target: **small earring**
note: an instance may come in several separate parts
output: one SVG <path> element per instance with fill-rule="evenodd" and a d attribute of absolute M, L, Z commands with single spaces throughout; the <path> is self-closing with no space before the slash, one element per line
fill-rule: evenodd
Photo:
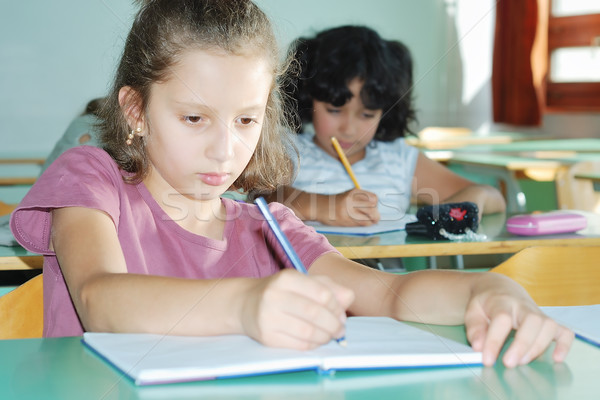
<path fill-rule="evenodd" d="M 127 138 L 126 143 L 128 146 L 132 144 L 134 137 L 135 133 L 139 133 L 138 134 L 142 131 L 142 128 L 141 127 L 137 127 L 134 132 L 134 130 L 133 130 L 129 133 Z"/>
<path fill-rule="evenodd" d="M 131 145 L 134 137 L 134 131 L 132 130 L 129 134 L 126 141 L 126 143 L 129 147 Z"/>

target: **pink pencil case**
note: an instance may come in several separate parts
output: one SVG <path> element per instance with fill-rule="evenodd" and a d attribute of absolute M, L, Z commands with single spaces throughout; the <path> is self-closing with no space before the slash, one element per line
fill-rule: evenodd
<path fill-rule="evenodd" d="M 587 224 L 586 218 L 582 215 L 576 213 L 565 211 L 552 211 L 550 212 L 538 213 L 532 214 L 518 215 L 508 218 L 506 224 L 507 231 L 516 235 L 542 235 L 563 233 L 574 232 L 586 228 Z"/>

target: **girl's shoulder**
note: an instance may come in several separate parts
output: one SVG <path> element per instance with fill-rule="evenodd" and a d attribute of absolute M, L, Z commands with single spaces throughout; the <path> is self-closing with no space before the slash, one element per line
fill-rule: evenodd
<path fill-rule="evenodd" d="M 42 175 L 52 175 L 58 173 L 63 173 L 80 174 L 92 171 L 114 175 L 123 176 L 118 165 L 114 160 L 104 149 L 93 146 L 85 145 L 80 145 L 66 150 L 52 163 Z"/>
<path fill-rule="evenodd" d="M 414 172 L 419 154 L 418 149 L 406 143 L 405 138 L 398 138 L 393 141 L 387 142 L 378 141 L 372 142 L 372 146 L 368 146 L 366 156 L 364 160 L 363 168 L 372 171 L 395 171 L 394 174 L 402 170 L 406 170 Z"/>
<path fill-rule="evenodd" d="M 47 239 L 50 235 L 51 219 L 51 213 L 53 209 L 66 207 L 83 207 L 101 210 L 113 218 L 118 227 L 120 204 L 120 193 L 125 184 L 118 168 L 113 160 L 104 150 L 91 146 L 79 146 L 70 149 L 61 154 L 42 174 L 30 189 L 13 214 L 11 222 L 11 228 L 20 244 L 30 250 L 42 254 L 51 254 L 47 247 Z"/>
<path fill-rule="evenodd" d="M 81 145 L 67 149 L 55 159 L 54 163 L 59 163 L 66 164 L 86 161 L 91 162 L 95 162 L 103 164 L 116 165 L 116 164 L 110 155 L 103 149 L 98 147 L 87 145 Z"/>
<path fill-rule="evenodd" d="M 122 192 L 128 185 L 123 178 L 129 174 L 121 169 L 109 154 L 105 150 L 92 146 L 82 145 L 66 150 L 45 170 L 37 180 L 34 186 L 38 192 L 51 191 L 61 188 L 65 193 L 71 191 L 71 187 L 78 188 L 78 193 L 96 193 L 100 192 L 115 193 Z"/>
<path fill-rule="evenodd" d="M 307 131 L 303 133 L 296 134 L 295 145 L 300 157 L 301 168 L 321 168 L 328 166 L 332 163 L 337 162 L 337 160 L 333 158 L 315 143 L 314 138 L 314 132 L 310 131 Z"/>
<path fill-rule="evenodd" d="M 418 153 L 418 149 L 410 145 L 406 142 L 405 138 L 401 137 L 389 142 L 377 141 L 376 140 L 374 148 L 383 156 L 391 157 L 395 158 L 399 157 L 414 156 Z"/>

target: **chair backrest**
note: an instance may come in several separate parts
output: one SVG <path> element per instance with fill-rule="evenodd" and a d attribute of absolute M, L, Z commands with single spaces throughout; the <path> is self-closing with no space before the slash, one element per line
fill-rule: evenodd
<path fill-rule="evenodd" d="M 42 337 L 43 325 L 43 281 L 42 274 L 40 274 L 21 285 L 10 292 L 0 297 L 0 339 L 38 338 Z"/>
<path fill-rule="evenodd" d="M 584 246 L 567 247 L 555 246 L 543 246 L 523 249 L 490 271 L 508 276 L 523 286 L 539 306 L 567 306 L 600 304 L 600 247 Z"/>
<path fill-rule="evenodd" d="M 9 204 L 5 203 L 2 201 L 0 201 L 0 216 L 6 215 L 11 213 L 16 207 L 16 204 Z"/>
<path fill-rule="evenodd" d="M 560 169 L 555 179 L 558 208 L 563 209 L 580 210 L 600 213 L 600 193 L 594 189 L 594 184 L 592 180 L 588 179 L 583 179 L 576 177 L 580 174 L 600 172 L 600 161 L 583 161 Z"/>

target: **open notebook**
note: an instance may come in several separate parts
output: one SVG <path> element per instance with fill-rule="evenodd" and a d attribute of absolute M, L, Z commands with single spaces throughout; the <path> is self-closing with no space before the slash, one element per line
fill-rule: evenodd
<path fill-rule="evenodd" d="M 574 306 L 550 307 L 541 307 L 544 313 L 556 320 L 558 322 L 572 329 L 578 338 L 596 346 L 600 347 L 600 304 L 596 305 Z"/>
<path fill-rule="evenodd" d="M 414 222 L 417 220 L 415 215 L 408 215 L 408 214 L 400 219 L 386 219 L 382 218 L 377 224 L 366 226 L 339 226 L 325 225 L 315 221 L 305 221 L 306 225 L 311 226 L 318 232 L 324 234 L 357 235 L 360 236 L 371 235 L 395 231 L 404 230 L 407 223 Z"/>
<path fill-rule="evenodd" d="M 350 317 L 347 322 L 346 334 L 347 346 L 343 347 L 334 341 L 315 350 L 309 351 L 299 351 L 267 347 L 243 335 L 233 335 L 210 337 L 191 337 L 136 334 L 84 333 L 83 342 L 139 385 L 147 385 L 308 370 L 327 373 L 339 370 L 353 370 L 399 368 L 478 365 L 482 363 L 481 353 L 475 352 L 468 346 L 386 317 Z"/>

